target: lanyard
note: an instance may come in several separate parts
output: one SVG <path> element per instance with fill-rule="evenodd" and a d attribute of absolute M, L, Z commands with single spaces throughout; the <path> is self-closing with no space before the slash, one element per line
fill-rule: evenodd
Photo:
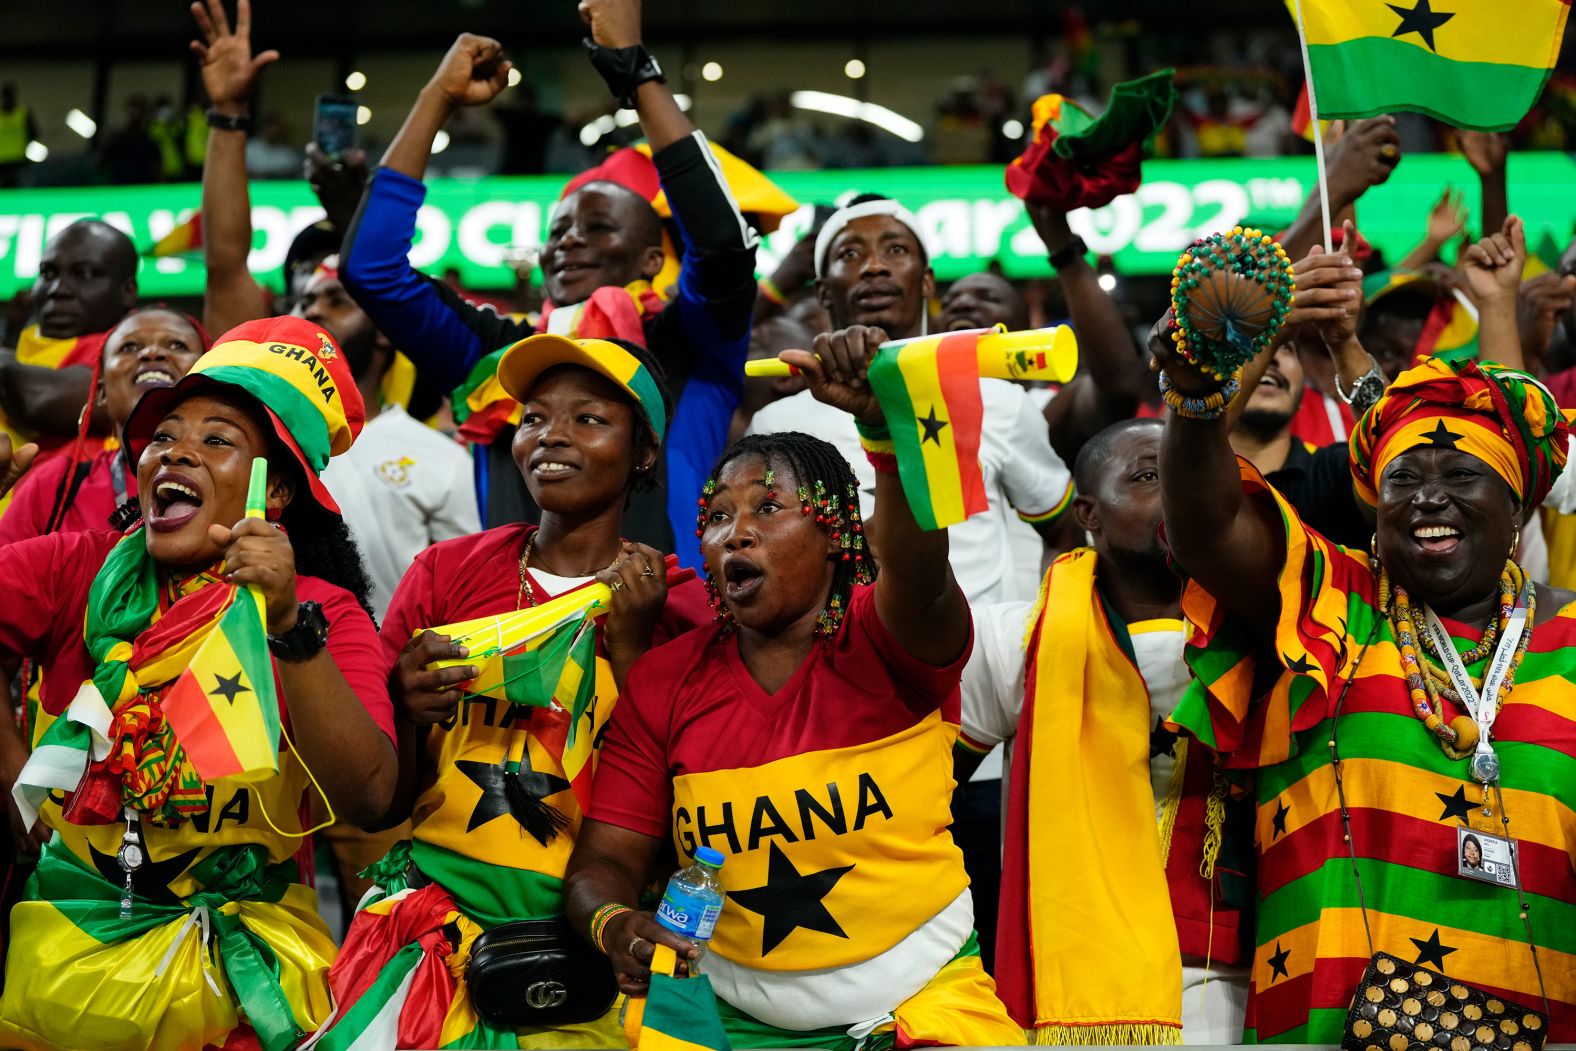
<path fill-rule="evenodd" d="M 1459 696 L 1480 729 L 1475 752 L 1491 754 L 1490 733 L 1497 714 L 1496 700 L 1501 686 L 1509 672 L 1514 655 L 1526 625 L 1528 611 L 1525 589 L 1502 631 L 1480 692 L 1476 689 L 1448 633 L 1432 610 L 1426 608 L 1426 626 L 1434 643 L 1435 650 L 1451 679 Z"/>

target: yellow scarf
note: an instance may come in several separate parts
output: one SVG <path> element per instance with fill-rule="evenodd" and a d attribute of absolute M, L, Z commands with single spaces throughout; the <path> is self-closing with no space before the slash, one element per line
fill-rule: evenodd
<path fill-rule="evenodd" d="M 1146 684 L 1116 638 L 1095 590 L 1096 552 L 1082 548 L 1059 558 L 1042 587 L 1031 645 L 1026 703 L 1030 749 L 1015 765 L 1027 775 L 1027 922 L 1032 961 L 1033 1035 L 1036 1044 L 1180 1044 L 1182 969 L 1150 777 L 1150 708 Z"/>

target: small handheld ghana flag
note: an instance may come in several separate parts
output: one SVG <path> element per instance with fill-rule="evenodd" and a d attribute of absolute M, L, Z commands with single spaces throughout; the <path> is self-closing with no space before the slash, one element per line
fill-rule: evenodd
<path fill-rule="evenodd" d="M 638 998 L 630 1000 L 630 1012 L 641 1009 L 637 1039 L 633 1046 L 639 1051 L 733 1051 L 720 1018 L 716 997 L 708 978 L 702 974 L 679 978 L 672 976 L 677 964 L 675 950 L 658 943 L 654 948 L 649 990 L 642 1005 Z"/>
<path fill-rule="evenodd" d="M 1280 245 L 1261 231 L 1239 227 L 1197 241 L 1180 255 L 1171 284 L 1173 315 L 1171 337 L 1180 355 L 1203 371 L 1225 382 L 1275 338 L 1290 310 L 1293 290 L 1292 265 Z"/>
<path fill-rule="evenodd" d="M 978 456 L 983 412 L 979 381 L 982 376 L 1029 378 L 1067 371 L 1058 378 L 1066 379 L 1076 365 L 1076 342 L 1069 328 L 1058 328 L 1009 333 L 1001 330 L 972 330 L 887 342 L 877 349 L 867 370 L 870 384 L 884 411 L 904 491 L 918 524 L 928 530 L 945 528 L 989 507 Z"/>
<path fill-rule="evenodd" d="M 267 639 L 265 603 L 258 587 L 235 587 L 233 597 L 215 627 L 163 700 L 164 714 L 191 763 L 205 782 L 225 780 L 253 783 L 277 774 L 280 715 Z M 263 518 L 266 505 L 267 461 L 260 457 L 254 459 L 247 500 L 247 518 Z"/>
<path fill-rule="evenodd" d="M 1569 7 L 1567 0 L 1300 0 L 1308 60 L 1320 119 L 1359 119 L 1401 110 L 1420 112 L 1460 127 L 1489 131 L 1511 130 L 1527 113 L 1542 92 L 1558 57 Z M 1295 19 L 1296 0 L 1285 0 Z"/>

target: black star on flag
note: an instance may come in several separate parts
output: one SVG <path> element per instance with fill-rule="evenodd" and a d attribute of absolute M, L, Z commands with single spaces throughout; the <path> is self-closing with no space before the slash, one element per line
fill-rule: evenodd
<path fill-rule="evenodd" d="M 170 889 L 170 885 L 184 874 L 200 852 L 200 848 L 194 848 L 156 863 L 145 856 L 143 862 L 132 874 L 133 889 L 136 896 L 150 902 L 169 905 L 178 904 L 180 900 Z M 118 890 L 124 887 L 126 874 L 120 865 L 116 854 L 104 854 L 89 843 L 90 857 L 99 874 Z M 145 841 L 141 844 L 146 853 Z"/>
<path fill-rule="evenodd" d="M 509 775 L 501 764 L 471 760 L 456 760 L 456 767 L 483 791 L 469 818 L 466 831 L 471 831 L 496 818 L 512 812 L 505 786 L 505 778 L 514 776 L 531 797 L 539 801 L 569 788 L 569 782 L 559 777 L 534 771 L 527 751 L 517 775 Z"/>
<path fill-rule="evenodd" d="M 1409 9 L 1390 3 L 1386 4 L 1391 10 L 1401 17 L 1402 21 L 1392 34 L 1392 39 L 1411 33 L 1417 33 L 1430 50 L 1437 53 L 1433 32 L 1456 16 L 1453 12 L 1433 12 L 1429 0 L 1417 0 L 1415 6 Z"/>
<path fill-rule="evenodd" d="M 1272 827 L 1273 831 L 1272 842 L 1281 835 L 1286 833 L 1286 820 L 1289 813 L 1289 807 L 1277 799 L 1277 810 L 1272 818 Z"/>
<path fill-rule="evenodd" d="M 1159 755 L 1166 755 L 1174 758 L 1176 744 L 1179 738 L 1177 733 L 1166 728 L 1164 717 L 1157 717 L 1155 725 L 1151 732 L 1150 739 L 1150 758 L 1152 759 Z"/>
<path fill-rule="evenodd" d="M 1288 671 L 1298 674 L 1307 674 L 1314 670 L 1315 665 L 1308 660 L 1305 654 L 1300 654 L 1294 658 L 1287 654 L 1283 654 L 1283 661 Z"/>
<path fill-rule="evenodd" d="M 802 875 L 774 840 L 770 845 L 767 882 L 762 887 L 730 892 L 727 896 L 743 908 L 763 916 L 762 955 L 770 953 L 798 927 L 847 939 L 848 935 L 826 908 L 822 900 L 843 876 L 855 866 L 850 865 Z"/>
<path fill-rule="evenodd" d="M 1456 947 L 1441 945 L 1439 930 L 1437 926 L 1428 940 L 1409 938 L 1419 950 L 1415 962 L 1420 965 L 1431 965 L 1440 970 L 1444 968 L 1443 957 L 1457 951 Z"/>
<path fill-rule="evenodd" d="M 1458 818 L 1463 821 L 1468 820 L 1471 805 L 1466 797 L 1465 786 L 1458 786 L 1454 794 L 1448 796 L 1443 793 L 1434 793 L 1439 800 L 1444 804 L 1444 810 L 1439 819 L 1443 821 Z"/>
<path fill-rule="evenodd" d="M 926 441 L 934 442 L 940 447 L 940 431 L 948 425 L 948 421 L 938 418 L 934 406 L 932 406 L 927 417 L 919 418 L 918 421 L 924 429 L 924 433 L 921 439 L 922 443 Z"/>
<path fill-rule="evenodd" d="M 246 692 L 252 692 L 249 687 L 241 684 L 242 671 L 238 670 L 233 677 L 227 677 L 215 674 L 216 684 L 210 694 L 222 696 L 233 706 L 239 693 Z"/>
<path fill-rule="evenodd" d="M 1427 432 L 1431 447 L 1455 449 L 1457 443 L 1464 435 L 1451 431 L 1442 417 L 1434 430 Z"/>
<path fill-rule="evenodd" d="M 1288 950 L 1284 950 L 1277 940 L 1275 953 L 1270 957 L 1268 961 L 1272 969 L 1271 982 L 1277 977 L 1289 977 L 1287 963 L 1290 954 Z"/>

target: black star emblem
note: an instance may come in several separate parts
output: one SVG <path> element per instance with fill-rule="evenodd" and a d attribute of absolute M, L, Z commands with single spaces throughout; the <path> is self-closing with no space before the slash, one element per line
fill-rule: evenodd
<path fill-rule="evenodd" d="M 765 886 L 728 893 L 728 897 L 742 907 L 763 917 L 762 956 L 768 954 L 797 928 L 819 931 L 847 939 L 847 935 L 821 901 L 854 865 L 823 870 L 802 876 L 775 841 L 770 844 L 768 876 Z"/>
<path fill-rule="evenodd" d="M 1277 799 L 1277 810 L 1272 818 L 1272 827 L 1273 831 L 1272 842 L 1281 835 L 1286 833 L 1286 819 L 1289 814 L 1289 807 Z"/>
<path fill-rule="evenodd" d="M 1175 757 L 1175 746 L 1179 736 L 1176 732 L 1166 729 L 1164 717 L 1158 717 L 1150 736 L 1150 759 L 1160 755 Z"/>
<path fill-rule="evenodd" d="M 516 776 L 531 797 L 540 800 L 570 788 L 569 782 L 554 775 L 535 772 L 531 766 L 528 752 L 522 759 L 521 771 L 517 775 L 508 775 L 502 765 L 473 760 L 457 760 L 456 767 L 483 791 L 469 818 L 466 831 L 469 832 L 500 816 L 512 813 L 505 787 L 505 777 Z"/>
<path fill-rule="evenodd" d="M 168 905 L 179 904 L 180 899 L 170 890 L 170 884 L 183 875 L 199 853 L 201 848 L 194 848 L 157 863 L 145 857 L 143 863 L 132 875 L 133 889 L 136 896 L 150 902 Z M 89 843 L 90 857 L 97 871 L 118 890 L 124 888 L 126 873 L 120 866 L 117 855 L 101 853 Z M 139 841 L 143 848 L 146 855 L 145 841 Z"/>
<path fill-rule="evenodd" d="M 1441 944 L 1437 926 L 1428 940 L 1410 938 L 1419 951 L 1415 962 L 1421 965 L 1431 965 L 1438 969 L 1443 970 L 1443 957 L 1458 950 L 1454 947 L 1447 946 Z"/>
<path fill-rule="evenodd" d="M 242 672 L 238 670 L 234 677 L 227 677 L 215 674 L 216 684 L 210 694 L 221 695 L 233 706 L 239 693 L 244 692 L 252 692 L 250 688 L 241 684 Z"/>
<path fill-rule="evenodd" d="M 1456 443 L 1463 435 L 1449 430 L 1442 417 L 1438 422 L 1435 429 L 1427 433 L 1431 447 L 1455 449 Z M 1425 5 L 1428 0 L 1422 0 Z"/>
<path fill-rule="evenodd" d="M 928 417 L 917 419 L 925 431 L 920 441 L 930 441 L 940 446 L 940 431 L 948 425 L 948 421 L 937 418 L 934 406 L 931 406 Z"/>
<path fill-rule="evenodd" d="M 1289 977 L 1287 962 L 1290 954 L 1288 950 L 1284 950 L 1277 940 L 1275 954 L 1270 957 L 1268 961 L 1272 969 L 1271 983 L 1278 977 Z"/>
<path fill-rule="evenodd" d="M 1315 666 L 1307 659 L 1306 655 L 1299 655 L 1293 658 L 1288 655 L 1283 655 L 1283 661 L 1287 670 L 1297 674 L 1307 674 L 1314 670 Z"/>
<path fill-rule="evenodd" d="M 1448 796 L 1443 793 L 1434 793 L 1439 800 L 1443 803 L 1445 808 L 1439 819 L 1443 821 L 1458 818 L 1463 821 L 1468 820 L 1471 805 L 1467 799 L 1464 786 L 1458 786 L 1454 794 Z"/>
<path fill-rule="evenodd" d="M 1431 51 L 1437 52 L 1434 39 L 1434 30 L 1442 26 L 1454 17 L 1454 13 L 1441 12 L 1437 13 L 1432 11 L 1429 0 L 1417 0 L 1416 6 L 1409 10 L 1394 4 L 1386 4 L 1389 8 L 1401 17 L 1402 21 L 1392 34 L 1392 38 L 1398 37 L 1411 33 L 1417 33 Z"/>

